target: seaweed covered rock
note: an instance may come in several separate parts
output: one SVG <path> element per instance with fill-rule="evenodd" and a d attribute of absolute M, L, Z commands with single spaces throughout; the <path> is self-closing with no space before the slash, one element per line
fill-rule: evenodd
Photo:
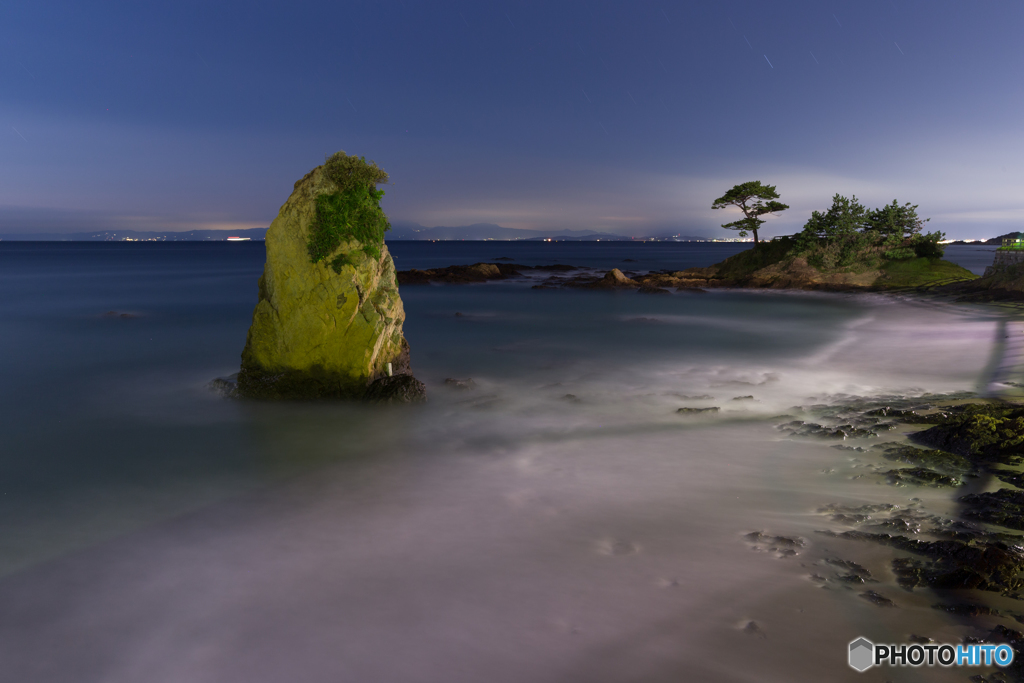
<path fill-rule="evenodd" d="M 384 192 L 376 190 L 376 184 L 387 180 L 387 174 L 371 162 L 339 152 L 295 183 L 294 189 L 266 234 L 267 261 L 259 285 L 259 297 L 242 357 L 237 389 L 240 395 L 258 398 L 363 398 L 371 382 L 389 374 L 400 375 L 409 373 L 409 348 L 402 331 L 405 315 L 397 286 L 393 262 L 382 239 L 389 225 L 378 203 Z"/>
<path fill-rule="evenodd" d="M 981 462 L 998 462 L 1013 464 L 1019 461 L 1024 452 L 1024 408 L 1003 404 L 967 404 L 950 411 L 931 428 L 914 434 L 911 438 L 918 443 L 961 455 L 971 460 Z"/>
<path fill-rule="evenodd" d="M 871 533 L 860 531 L 848 531 L 839 534 L 829 533 L 827 535 L 850 540 L 872 541 L 924 557 L 925 559 L 897 558 L 891 563 L 899 585 L 907 589 L 923 586 L 939 589 L 973 589 L 999 592 L 1020 590 L 1023 584 L 1020 575 L 1024 568 L 1024 558 L 1019 547 L 1001 541 L 976 538 L 926 541 L 885 533 Z"/>

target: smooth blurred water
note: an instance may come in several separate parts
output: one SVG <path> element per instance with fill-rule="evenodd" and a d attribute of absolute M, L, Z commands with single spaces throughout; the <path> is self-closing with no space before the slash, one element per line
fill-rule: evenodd
<path fill-rule="evenodd" d="M 813 557 L 840 551 L 886 576 L 887 553 L 823 542 L 814 532 L 828 524 L 816 511 L 824 503 L 923 500 L 934 513 L 948 513 L 956 507 L 949 492 L 894 489 L 857 477 L 858 460 L 822 444 L 783 440 L 773 426 L 791 406 L 853 395 L 971 390 L 986 367 L 997 313 L 894 296 L 732 291 L 645 296 L 630 292 L 540 291 L 513 281 L 473 286 L 402 287 L 414 372 L 428 384 L 427 405 L 384 409 L 350 404 L 269 404 L 227 400 L 207 390 L 209 379 L 236 371 L 264 258 L 262 243 L 0 243 L 0 432 L 0 658 L 6 676 L 18 681 L 491 681 L 866 680 L 845 666 L 845 644 L 860 634 L 885 643 L 922 631 L 951 643 L 962 635 L 923 592 L 895 596 L 902 609 L 885 611 L 842 591 L 824 591 L 808 581 Z M 517 262 L 564 262 L 597 267 L 633 257 L 637 268 L 705 266 L 722 258 L 722 249 L 654 245 L 545 245 L 392 244 L 399 269 L 510 257 Z M 782 560 L 751 551 L 742 534 L 759 529 L 809 538 L 806 555 Z M 961 680 L 959 671 L 898 672 L 904 680 Z M 722 412 L 704 419 L 678 415 L 676 408 L 716 405 Z M 446 377 L 473 378 L 477 388 L 460 392 L 443 384 Z M 754 619 L 767 639 L 742 631 Z"/>

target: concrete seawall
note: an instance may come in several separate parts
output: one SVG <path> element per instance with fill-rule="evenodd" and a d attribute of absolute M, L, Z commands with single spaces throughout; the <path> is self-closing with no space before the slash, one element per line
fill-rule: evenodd
<path fill-rule="evenodd" d="M 984 274 L 985 278 L 995 271 L 1002 268 L 1024 264 L 1024 250 L 1006 250 L 1004 251 L 996 251 L 993 264 L 987 268 Z"/>

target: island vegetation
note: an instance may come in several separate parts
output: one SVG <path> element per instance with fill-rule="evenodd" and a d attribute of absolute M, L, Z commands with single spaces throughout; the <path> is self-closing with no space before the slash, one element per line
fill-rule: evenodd
<path fill-rule="evenodd" d="M 814 211 L 800 233 L 755 243 L 754 248 L 708 268 L 681 271 L 677 276 L 707 280 L 708 285 L 759 286 L 798 288 L 850 289 L 861 288 L 888 289 L 928 286 L 975 279 L 975 275 L 963 268 L 942 259 L 944 233 L 922 231 L 928 220 L 917 216 L 917 205 L 896 201 L 877 209 L 868 209 L 856 198 L 835 194 L 830 207 L 823 211 Z M 716 207 L 745 188 L 765 187 L 776 197 L 775 188 L 754 181 L 736 186 L 714 203 Z M 755 210 L 768 214 L 773 202 L 768 202 Z M 733 230 L 748 218 L 722 227 Z"/>
<path fill-rule="evenodd" d="M 374 260 L 380 260 L 385 232 L 391 227 L 379 203 L 385 191 L 376 189 L 376 184 L 388 182 L 388 174 L 377 166 L 375 162 L 340 151 L 326 158 L 323 168 L 323 175 L 336 186 L 336 190 L 317 195 L 315 217 L 310 227 L 307 247 L 312 264 L 327 261 L 334 272 L 340 274 L 344 265 L 357 265 L 350 251 L 337 252 L 345 242 L 357 241 L 361 251 Z"/>

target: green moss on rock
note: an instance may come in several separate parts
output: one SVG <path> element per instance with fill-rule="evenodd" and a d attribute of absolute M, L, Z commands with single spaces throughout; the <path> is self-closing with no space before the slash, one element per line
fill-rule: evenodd
<path fill-rule="evenodd" d="M 343 151 L 326 159 L 322 172 L 335 186 L 334 191 L 320 194 L 316 197 L 315 217 L 309 228 L 307 246 L 312 263 L 328 262 L 335 273 L 340 274 L 343 267 L 356 265 L 358 261 L 348 252 L 337 253 L 342 245 L 352 241 L 357 242 L 362 253 L 373 259 L 380 259 L 385 233 L 391 226 L 379 204 L 385 192 L 376 189 L 376 183 L 387 181 L 388 175 L 372 162 L 366 162 L 365 158 L 346 155 Z"/>

